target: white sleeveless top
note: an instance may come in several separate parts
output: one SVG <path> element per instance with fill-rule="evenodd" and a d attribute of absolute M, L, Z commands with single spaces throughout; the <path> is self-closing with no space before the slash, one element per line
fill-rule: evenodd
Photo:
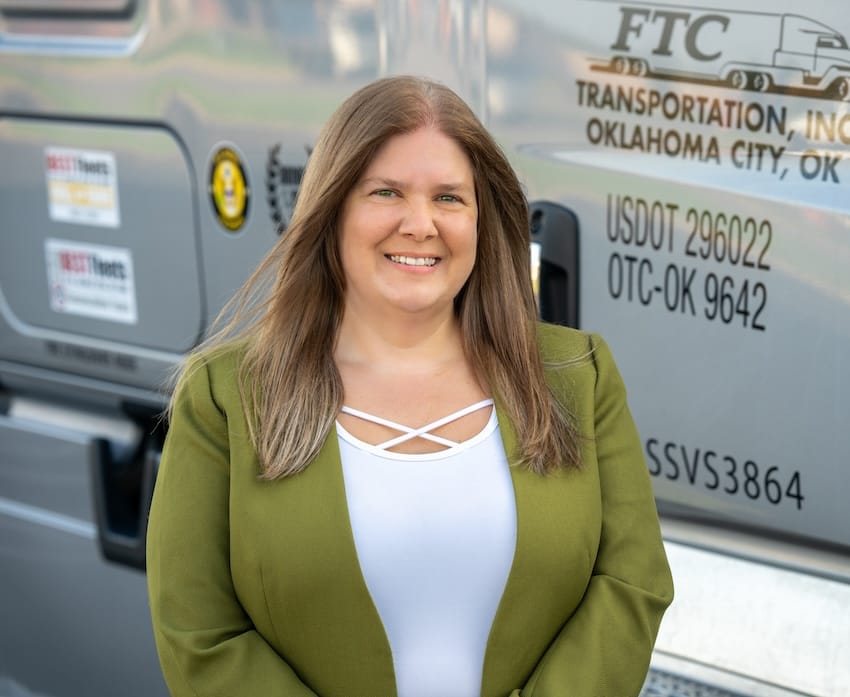
<path fill-rule="evenodd" d="M 344 412 L 397 429 L 406 434 L 376 446 L 357 439 L 337 423 L 340 451 L 351 524 L 362 574 L 383 623 L 392 652 L 399 697 L 479 697 L 487 638 L 510 570 L 516 542 L 516 516 L 514 490 L 494 410 L 483 431 L 459 444 L 428 432 L 494 402 L 485 400 L 417 430 L 344 407 Z M 400 442 L 419 436 L 447 445 L 446 450 L 424 454 L 403 454 L 385 450 Z"/>

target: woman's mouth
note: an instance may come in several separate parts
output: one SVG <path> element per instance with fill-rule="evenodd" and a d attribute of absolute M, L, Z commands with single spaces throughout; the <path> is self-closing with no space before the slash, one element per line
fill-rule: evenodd
<path fill-rule="evenodd" d="M 387 258 L 396 263 L 411 266 L 433 266 L 438 262 L 439 258 L 435 257 L 413 257 L 397 255 L 387 255 Z"/>

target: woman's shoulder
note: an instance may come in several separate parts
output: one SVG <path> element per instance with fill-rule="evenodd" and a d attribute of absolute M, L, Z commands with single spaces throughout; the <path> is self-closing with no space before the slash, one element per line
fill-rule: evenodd
<path fill-rule="evenodd" d="M 192 392 L 203 391 L 215 396 L 223 396 L 237 391 L 240 368 L 249 346 L 249 340 L 240 340 L 227 342 L 210 347 L 202 347 L 188 354 L 184 361 L 177 389 Z"/>
<path fill-rule="evenodd" d="M 584 362 L 591 357 L 594 350 L 601 342 L 601 338 L 597 335 L 573 328 L 541 322 L 536 325 L 537 340 L 542 360 L 546 363 L 577 363 Z"/>
<path fill-rule="evenodd" d="M 576 393 L 615 395 L 625 394 L 625 387 L 616 362 L 610 348 L 604 339 L 598 334 L 539 322 L 537 332 L 540 351 L 547 382 L 555 389 Z"/>
<path fill-rule="evenodd" d="M 540 322 L 537 326 L 537 339 L 544 370 L 549 374 L 572 374 L 583 373 L 596 379 L 617 372 L 616 364 L 610 348 L 602 336 L 596 333 Z"/>

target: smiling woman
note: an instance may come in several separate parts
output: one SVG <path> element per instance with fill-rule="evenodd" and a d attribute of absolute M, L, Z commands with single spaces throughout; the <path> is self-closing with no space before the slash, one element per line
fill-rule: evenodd
<path fill-rule="evenodd" d="M 428 80 L 395 76 L 367 85 L 344 102 L 325 126 L 310 160 L 289 229 L 226 310 L 222 328 L 191 357 L 177 385 L 149 523 L 148 574 L 152 614 L 162 668 L 173 695 L 484 697 L 626 697 L 640 692 L 661 616 L 672 598 L 672 586 L 642 451 L 613 359 L 601 338 L 537 323 L 529 273 L 529 220 L 521 185 L 504 155 L 465 103 L 449 89 Z"/>
<path fill-rule="evenodd" d="M 469 277 L 475 262 L 477 242 L 477 206 L 474 180 L 469 158 L 457 143 L 433 126 L 424 126 L 412 132 L 391 137 L 380 149 L 346 199 L 341 213 L 339 247 L 346 283 L 345 300 L 340 347 L 350 344 L 344 339 L 349 327 L 371 325 L 368 332 L 379 332 L 394 326 L 409 334 L 411 321 L 422 328 L 436 319 L 440 325 L 453 318 L 453 302 Z"/>

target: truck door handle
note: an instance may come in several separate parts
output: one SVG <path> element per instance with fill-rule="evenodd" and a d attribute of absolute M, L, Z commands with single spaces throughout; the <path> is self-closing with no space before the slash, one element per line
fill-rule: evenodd
<path fill-rule="evenodd" d="M 538 305 L 540 317 L 544 321 L 571 327 L 579 328 L 579 225 L 575 214 L 565 206 L 545 201 L 537 201 L 530 204 L 531 242 L 539 247 L 538 294 Z"/>
<path fill-rule="evenodd" d="M 106 559 L 138 569 L 145 570 L 146 539 L 148 515 L 161 454 L 161 440 L 157 432 L 147 434 L 132 452 L 119 452 L 108 439 L 98 438 L 92 441 L 90 465 L 96 525 L 101 552 Z"/>

